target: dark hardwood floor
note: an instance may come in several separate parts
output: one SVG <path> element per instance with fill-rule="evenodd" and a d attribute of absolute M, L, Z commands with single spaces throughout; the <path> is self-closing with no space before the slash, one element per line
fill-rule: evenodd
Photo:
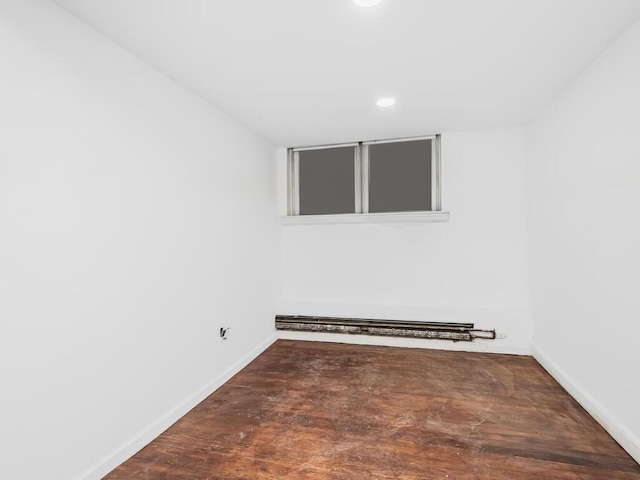
<path fill-rule="evenodd" d="M 485 480 L 521 479 L 640 480 L 640 467 L 531 357 L 288 341 L 280 341 L 131 459 L 104 478 L 111 480 L 151 479 L 316 480 L 428 480 L 432 479 Z"/>

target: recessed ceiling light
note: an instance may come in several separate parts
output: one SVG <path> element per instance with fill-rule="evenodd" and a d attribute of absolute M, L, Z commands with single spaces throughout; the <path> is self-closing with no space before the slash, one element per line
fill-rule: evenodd
<path fill-rule="evenodd" d="M 395 99 L 390 97 L 385 97 L 387 98 L 382 98 L 380 99 L 376 102 L 377 106 L 382 107 L 389 107 L 395 105 L 396 101 Z"/>
<path fill-rule="evenodd" d="M 353 1 L 357 6 L 364 7 L 372 7 L 380 3 L 382 1 L 380 0 L 353 0 Z"/>

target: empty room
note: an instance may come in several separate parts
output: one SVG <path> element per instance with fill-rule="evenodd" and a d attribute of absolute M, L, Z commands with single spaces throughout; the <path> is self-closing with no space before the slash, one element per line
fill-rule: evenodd
<path fill-rule="evenodd" d="M 640 480 L 640 17 L 639 0 L 0 0 L 0 480 L 545 480 Z"/>

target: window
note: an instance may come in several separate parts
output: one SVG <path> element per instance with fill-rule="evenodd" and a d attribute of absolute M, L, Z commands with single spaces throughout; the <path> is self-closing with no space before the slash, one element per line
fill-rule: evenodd
<path fill-rule="evenodd" d="M 355 213 L 355 178 L 356 146 L 300 151 L 298 156 L 299 215 L 327 214 Z"/>
<path fill-rule="evenodd" d="M 420 140 L 395 143 L 383 143 L 364 146 L 368 153 L 369 169 L 369 212 L 428 211 L 432 210 L 432 140 Z"/>
<path fill-rule="evenodd" d="M 379 217 L 411 212 L 424 214 L 441 212 L 440 187 L 440 136 L 365 142 L 341 145 L 288 149 L 288 217 L 328 215 Z"/>

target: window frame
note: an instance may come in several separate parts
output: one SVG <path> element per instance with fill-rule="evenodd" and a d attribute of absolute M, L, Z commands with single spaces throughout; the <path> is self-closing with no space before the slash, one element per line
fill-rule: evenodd
<path fill-rule="evenodd" d="M 328 145 L 287 148 L 287 219 L 308 219 L 303 223 L 314 223 L 312 219 L 316 218 L 330 218 L 336 220 L 336 223 L 349 223 L 350 219 L 361 220 L 365 218 L 398 221 L 402 219 L 415 220 L 421 218 L 425 221 L 448 221 L 448 212 L 442 211 L 442 191 L 441 136 L 438 134 L 425 136 L 354 142 Z M 418 141 L 431 140 L 431 210 L 407 211 L 376 213 L 369 213 L 369 146 L 374 145 Z M 355 213 L 325 214 L 300 215 L 300 191 L 299 170 L 300 152 L 315 150 L 324 150 L 344 147 L 354 147 L 354 197 Z"/>

